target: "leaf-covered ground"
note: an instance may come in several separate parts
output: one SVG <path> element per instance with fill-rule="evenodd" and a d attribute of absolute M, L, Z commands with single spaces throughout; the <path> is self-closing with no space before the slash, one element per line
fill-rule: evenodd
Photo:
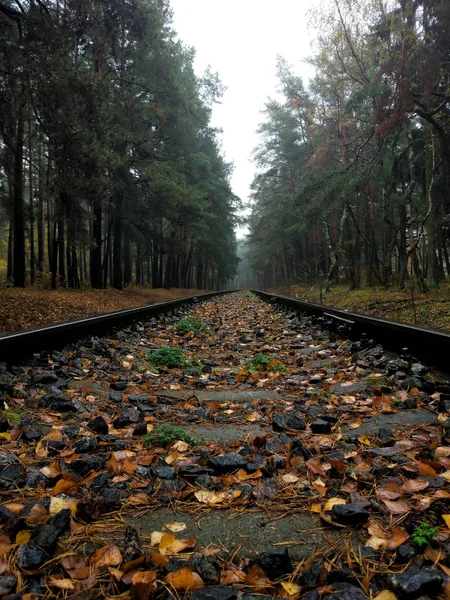
<path fill-rule="evenodd" d="M 272 289 L 271 292 L 297 297 L 308 302 L 321 303 L 325 305 L 384 318 L 443 330 L 450 331 L 450 285 L 443 281 L 438 289 L 422 294 L 407 288 L 403 291 L 394 287 L 388 290 L 374 286 L 363 290 L 349 290 L 347 286 L 332 287 L 330 291 L 326 293 L 322 288 L 322 299 L 319 286 L 309 287 L 295 286 Z"/>
<path fill-rule="evenodd" d="M 279 311 L 248 294 L 232 294 L 197 305 L 188 315 L 181 311 L 130 327 L 109 338 L 85 340 L 49 357 L 41 356 L 18 368 L 0 364 L 0 389 L 4 408 L 0 426 L 0 525 L 0 595 L 12 598 L 173 598 L 251 600 L 254 596 L 338 600 L 450 597 L 447 577 L 450 572 L 450 443 L 447 437 L 450 406 L 450 383 L 434 381 L 433 374 L 409 356 L 389 361 L 375 343 L 341 340 L 310 318 Z"/>
<path fill-rule="evenodd" d="M 204 293 L 198 290 L 176 289 L 137 289 L 120 291 L 112 289 L 102 290 L 42 290 L 35 288 L 22 289 L 18 288 L 0 289 L 0 333 L 9 332 L 50 323 L 64 321 L 141 306 L 146 304 L 166 301 L 181 297 Z"/>

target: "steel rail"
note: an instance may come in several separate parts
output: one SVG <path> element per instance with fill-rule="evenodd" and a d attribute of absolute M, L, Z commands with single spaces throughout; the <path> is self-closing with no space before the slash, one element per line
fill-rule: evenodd
<path fill-rule="evenodd" d="M 11 363 L 25 359 L 36 352 L 47 350 L 58 350 L 77 340 L 90 336 L 104 335 L 113 329 L 126 326 L 136 321 L 149 317 L 165 313 L 182 306 L 209 299 L 219 295 L 230 293 L 232 291 L 220 291 L 180 298 L 164 302 L 145 305 L 140 307 L 96 315 L 90 317 L 40 326 L 0 335 L 0 360 Z"/>
<path fill-rule="evenodd" d="M 383 344 L 385 348 L 397 352 L 407 347 L 412 355 L 430 366 L 438 367 L 449 373 L 450 369 L 450 333 L 434 329 L 411 325 L 390 320 L 378 318 L 363 314 L 338 309 L 328 306 L 305 302 L 289 296 L 278 295 L 257 290 L 252 290 L 253 293 L 266 301 L 277 303 L 301 312 L 335 320 L 337 325 L 345 326 L 347 336 L 351 338 L 359 338 L 364 334 Z"/>

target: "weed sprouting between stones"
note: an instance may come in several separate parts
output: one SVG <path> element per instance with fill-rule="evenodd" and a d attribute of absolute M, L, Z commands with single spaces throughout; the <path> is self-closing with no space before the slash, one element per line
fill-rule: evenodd
<path fill-rule="evenodd" d="M 276 358 L 276 354 L 267 354 L 258 353 L 251 359 L 244 364 L 244 368 L 245 368 L 251 373 L 259 371 L 267 371 L 279 373 L 285 373 L 287 369 L 285 365 L 281 361 Z"/>
<path fill-rule="evenodd" d="M 198 445 L 199 440 L 188 433 L 181 427 L 166 424 L 156 428 L 149 434 L 145 436 L 144 441 L 147 446 L 154 444 L 164 447 L 168 446 L 172 442 L 180 440 L 190 445 Z"/>
<path fill-rule="evenodd" d="M 196 319 L 192 317 L 187 317 L 180 320 L 176 325 L 177 332 L 178 330 L 185 334 L 188 333 L 194 334 L 198 334 L 202 332 L 207 330 L 207 326 L 202 320 Z"/>

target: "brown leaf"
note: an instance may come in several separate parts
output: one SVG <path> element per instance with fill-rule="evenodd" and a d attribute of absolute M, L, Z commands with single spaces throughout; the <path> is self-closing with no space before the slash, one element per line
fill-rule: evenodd
<path fill-rule="evenodd" d="M 157 571 L 140 571 L 133 574 L 131 582 L 131 587 L 130 591 L 132 600 L 148 600 L 155 595 L 157 588 L 156 577 L 157 579 Z"/>
<path fill-rule="evenodd" d="M 429 482 L 425 480 L 415 479 L 411 479 L 406 481 L 405 482 L 402 486 L 402 490 L 406 492 L 407 493 L 415 493 L 415 492 L 423 490 L 429 487 Z"/>
<path fill-rule="evenodd" d="M 402 527 L 396 526 L 393 527 L 390 533 L 386 532 L 381 526 L 374 522 L 371 522 L 368 528 L 368 531 L 371 537 L 366 543 L 366 545 L 371 547 L 375 550 L 386 549 L 395 549 L 401 545 L 409 538 L 409 534 Z"/>
<path fill-rule="evenodd" d="M 402 500 L 394 501 L 386 500 L 382 500 L 388 509 L 388 510 L 394 514 L 403 514 L 410 511 L 410 507 L 406 501 Z"/>
<path fill-rule="evenodd" d="M 113 566 L 118 566 L 122 561 L 122 557 L 121 553 L 119 549 L 116 545 L 106 545 L 98 550 L 92 555 L 89 560 L 90 564 L 95 567 L 100 568 Z"/>

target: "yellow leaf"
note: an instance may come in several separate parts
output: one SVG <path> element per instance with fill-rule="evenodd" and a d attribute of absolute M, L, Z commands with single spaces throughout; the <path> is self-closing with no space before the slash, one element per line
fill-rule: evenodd
<path fill-rule="evenodd" d="M 217 494 L 211 491 L 205 490 L 198 490 L 194 494 L 198 501 L 205 504 L 215 504 L 222 503 L 226 497 L 224 493 Z"/>
<path fill-rule="evenodd" d="M 165 524 L 164 526 L 165 528 L 174 533 L 180 532 L 185 530 L 187 527 L 185 523 L 181 522 L 171 522 L 173 523 Z"/>
<path fill-rule="evenodd" d="M 441 515 L 445 522 L 448 528 L 450 528 L 450 514 L 445 514 Z"/>
<path fill-rule="evenodd" d="M 321 513 L 321 504 L 319 503 L 313 503 L 311 506 L 310 511 L 314 513 Z"/>
<path fill-rule="evenodd" d="M 10 441 L 11 439 L 11 437 L 9 433 L 5 432 L 4 433 L 0 433 L 0 438 L 7 440 L 5 441 Z"/>
<path fill-rule="evenodd" d="M 439 474 L 439 477 L 441 477 L 447 480 L 448 481 L 450 481 L 450 470 L 447 471 L 443 473 Z"/>
<path fill-rule="evenodd" d="M 52 586 L 58 587 L 59 589 L 64 590 L 72 590 L 74 589 L 74 585 L 70 579 L 65 578 L 59 579 L 53 577 L 49 577 L 48 583 Z"/>
<path fill-rule="evenodd" d="M 388 590 L 384 590 L 377 594 L 377 596 L 372 600 L 397 600 L 397 596 L 392 592 Z"/>
<path fill-rule="evenodd" d="M 367 436 L 364 434 L 363 434 L 358 437 L 358 441 L 363 444 L 369 446 L 371 445 L 371 443 Z"/>
<path fill-rule="evenodd" d="M 292 582 L 281 582 L 281 589 L 282 587 L 281 593 L 286 592 L 287 596 L 290 597 L 297 595 L 301 591 L 301 587 L 298 585 Z M 281 597 L 286 597 L 285 595 Z"/>
<path fill-rule="evenodd" d="M 346 504 L 346 500 L 342 498 L 335 497 L 335 498 L 328 499 L 325 505 L 324 510 L 325 512 L 330 511 L 332 510 L 333 506 Z"/>
<path fill-rule="evenodd" d="M 181 440 L 177 440 L 172 446 L 172 449 L 177 451 L 180 452 L 185 452 L 188 450 L 189 446 L 187 443 Z"/>
<path fill-rule="evenodd" d="M 162 538 L 164 534 L 163 532 L 155 531 L 151 533 L 151 546 L 154 546 L 159 545 L 160 541 L 161 543 L 161 538 Z"/>
<path fill-rule="evenodd" d="M 22 530 L 16 534 L 15 543 L 20 546 L 21 545 L 27 544 L 29 541 L 31 536 L 31 532 L 26 530 Z"/>
<path fill-rule="evenodd" d="M 352 429 L 355 429 L 360 427 L 362 423 L 362 421 L 359 417 L 358 419 L 351 423 L 350 423 L 349 427 Z"/>
<path fill-rule="evenodd" d="M 73 517 L 76 513 L 76 508 L 77 504 L 75 500 L 71 498 L 52 497 L 50 504 L 49 511 L 51 515 L 59 513 L 62 509 L 70 509 Z"/>

